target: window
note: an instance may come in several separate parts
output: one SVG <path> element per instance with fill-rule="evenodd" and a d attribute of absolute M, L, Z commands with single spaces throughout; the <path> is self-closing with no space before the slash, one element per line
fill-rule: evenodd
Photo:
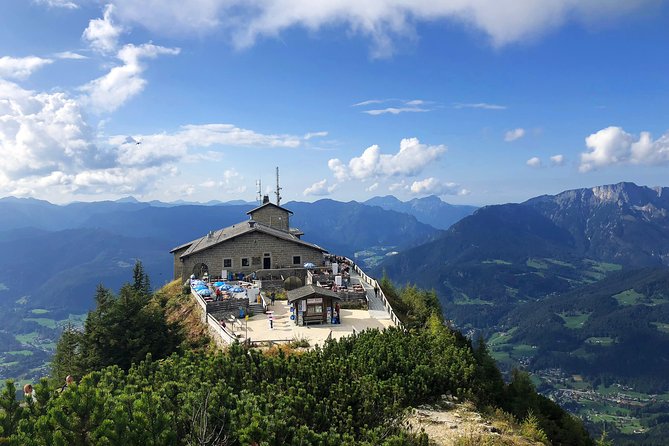
<path fill-rule="evenodd" d="M 229 259 L 223 259 L 223 267 L 226 268 L 231 268 L 232 266 L 232 259 L 228 258 Z"/>
<path fill-rule="evenodd" d="M 243 267 L 247 267 L 251 264 L 249 262 L 249 258 L 242 258 L 241 261 L 241 266 Z"/>
<path fill-rule="evenodd" d="M 301 256 L 297 255 L 299 256 L 293 256 L 293 265 L 300 265 L 302 263 L 301 260 Z"/>

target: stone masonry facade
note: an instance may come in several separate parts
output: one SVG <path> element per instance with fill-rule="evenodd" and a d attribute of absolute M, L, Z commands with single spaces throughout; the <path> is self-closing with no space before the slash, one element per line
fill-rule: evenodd
<path fill-rule="evenodd" d="M 321 266 L 323 259 L 323 254 L 320 250 L 288 240 L 283 239 L 259 232 L 251 232 L 223 242 L 201 251 L 192 254 L 183 259 L 179 257 L 186 251 L 187 247 L 174 251 L 174 277 L 184 281 L 194 273 L 194 268 L 201 263 L 207 265 L 210 277 L 219 277 L 222 271 L 226 270 L 230 273 L 237 273 L 250 274 L 257 270 L 264 269 L 264 259 L 269 257 L 270 268 L 300 267 L 307 261 Z M 230 263 L 224 264 L 225 259 Z"/>
<path fill-rule="evenodd" d="M 287 232 L 289 231 L 289 213 L 285 210 L 274 205 L 270 204 L 259 208 L 251 214 L 251 218 L 257 222 L 273 228 Z"/>

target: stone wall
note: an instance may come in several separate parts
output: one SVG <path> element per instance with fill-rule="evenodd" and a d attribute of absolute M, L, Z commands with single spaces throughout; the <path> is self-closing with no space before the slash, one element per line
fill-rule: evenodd
<path fill-rule="evenodd" d="M 300 262 L 297 266 L 302 266 L 306 261 L 319 265 L 323 262 L 323 255 L 320 250 L 294 242 L 258 232 L 253 232 L 232 239 L 186 257 L 182 263 L 179 257 L 180 253 L 175 253 L 175 277 L 184 280 L 189 277 L 196 265 L 202 263 L 207 265 L 210 277 L 220 277 L 222 269 L 232 273 L 242 273 L 247 275 L 257 270 L 263 269 L 264 254 L 269 254 L 271 268 L 293 268 L 293 256 L 300 256 Z M 230 259 L 231 267 L 224 267 L 224 259 Z M 242 259 L 248 259 L 247 266 L 242 266 Z M 181 268 L 177 268 L 176 262 L 181 263 Z M 179 271 L 181 276 L 176 276 Z"/>
<path fill-rule="evenodd" d="M 241 299 L 224 299 L 220 301 L 208 302 L 206 305 L 206 311 L 218 320 L 226 319 L 228 315 L 232 314 L 238 317 L 239 315 L 239 309 L 241 306 L 244 310 L 244 314 L 248 314 L 249 301 L 246 297 Z"/>
<path fill-rule="evenodd" d="M 182 278 L 181 279 L 183 282 L 188 276 L 189 278 L 191 273 L 185 274 L 186 273 L 183 269 L 183 264 L 181 261 L 180 257 L 188 248 L 188 246 L 185 247 L 173 252 L 174 256 L 174 279 Z"/>
<path fill-rule="evenodd" d="M 251 214 L 251 218 L 257 222 L 287 232 L 289 229 L 289 213 L 286 211 L 272 205 L 267 205 L 255 211 Z"/>

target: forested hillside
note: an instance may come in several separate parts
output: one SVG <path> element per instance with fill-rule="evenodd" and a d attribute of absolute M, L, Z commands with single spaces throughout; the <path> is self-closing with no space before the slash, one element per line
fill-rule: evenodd
<path fill-rule="evenodd" d="M 167 322 L 167 309 L 178 297 L 159 293 L 152 297 L 140 264 L 135 269 L 135 279 L 115 296 L 99 288 L 96 310 L 90 313 L 83 332 L 65 337 L 59 343 L 54 373 L 61 379 L 68 369 L 81 372 L 73 384 L 63 389 L 47 378 L 36 386 L 36 399 L 15 400 L 15 386 L 10 381 L 0 396 L 0 444 L 37 446 L 56 445 L 261 445 L 303 444 L 426 445 L 429 440 L 424 433 L 406 431 L 402 422 L 406 409 L 438 400 L 441 394 L 474 401 L 482 411 L 503 410 L 523 424 L 537 439 L 547 438 L 555 445 L 593 445 L 580 422 L 548 399 L 538 395 L 526 373 L 514 373 L 512 381 L 506 385 L 483 343 L 475 349 L 465 337 L 447 327 L 437 311 L 422 314 L 423 326 L 407 331 L 395 328 L 383 331 L 371 330 L 308 351 L 272 350 L 265 352 L 235 344 L 227 352 L 196 351 L 184 341 L 182 329 Z M 114 344 L 112 334 L 125 333 L 127 342 Z M 139 355 L 154 352 L 139 363 Z M 421 306 L 408 300 L 410 310 Z"/>

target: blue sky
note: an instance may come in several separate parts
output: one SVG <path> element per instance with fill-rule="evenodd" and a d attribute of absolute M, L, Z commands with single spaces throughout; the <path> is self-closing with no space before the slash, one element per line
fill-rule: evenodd
<path fill-rule="evenodd" d="M 479 205 L 524 200 L 537 195 L 622 181 L 668 186 L 669 134 L 669 4 L 655 0 L 606 1 L 602 0 L 414 0 L 189 0 L 5 0 L 0 9 L 0 195 L 30 196 L 59 202 L 113 199 L 128 195 L 147 200 L 255 200 L 257 179 L 261 179 L 266 193 L 274 186 L 274 167 L 280 167 L 284 200 L 363 200 L 375 195 L 393 194 L 404 200 L 436 193 L 447 202 Z"/>

